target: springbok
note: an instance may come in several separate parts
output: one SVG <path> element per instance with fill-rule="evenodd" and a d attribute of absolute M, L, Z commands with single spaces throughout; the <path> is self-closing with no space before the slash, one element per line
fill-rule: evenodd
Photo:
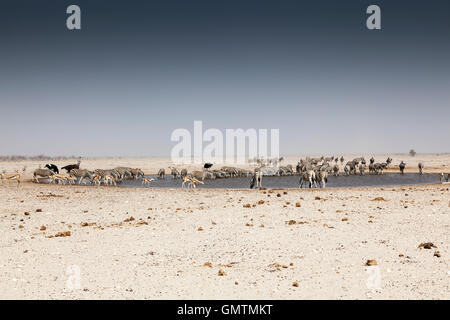
<path fill-rule="evenodd" d="M 18 170 L 15 170 L 16 173 L 14 174 L 5 175 L 5 171 L 4 170 L 1 174 L 2 184 L 4 179 L 11 181 L 12 180 L 16 180 L 19 187 L 21 177 Z"/>
<path fill-rule="evenodd" d="M 154 179 L 154 178 L 145 177 L 145 175 L 142 180 L 142 184 L 145 186 L 146 186 L 150 187 L 150 183 L 155 180 Z"/>

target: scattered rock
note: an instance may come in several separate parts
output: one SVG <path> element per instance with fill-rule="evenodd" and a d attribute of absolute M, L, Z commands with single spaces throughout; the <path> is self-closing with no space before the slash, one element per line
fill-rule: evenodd
<path fill-rule="evenodd" d="M 220 269 L 219 268 L 218 275 L 219 276 L 225 276 L 226 274 L 224 270 Z"/>
<path fill-rule="evenodd" d="M 297 207 L 301 207 L 301 206 L 300 202 L 296 202 L 295 206 Z"/>
<path fill-rule="evenodd" d="M 372 201 L 388 201 L 383 197 L 377 197 L 371 200 Z"/>
<path fill-rule="evenodd" d="M 441 258 L 441 255 L 439 251 L 435 251 L 434 254 L 434 256 L 439 258 L 440 256 Z"/>
<path fill-rule="evenodd" d="M 292 286 L 297 287 L 299 287 L 299 283 L 296 281 L 294 282 L 293 282 Z"/>
<path fill-rule="evenodd" d="M 427 249 L 436 248 L 438 247 L 433 244 L 434 243 L 429 242 L 425 242 L 427 243 L 423 243 L 419 244 L 418 248 L 422 248 Z"/>
<path fill-rule="evenodd" d="M 42 212 L 42 209 L 36 209 L 35 212 Z"/>
<path fill-rule="evenodd" d="M 40 231 L 45 231 L 46 230 L 46 226 L 42 225 L 40 228 Z"/>
<path fill-rule="evenodd" d="M 65 231 L 63 232 L 58 232 L 57 235 L 56 233 L 54 237 L 66 237 L 71 236 L 71 232 L 69 231 Z"/>
<path fill-rule="evenodd" d="M 243 207 L 246 208 L 251 208 L 251 205 L 247 203 L 248 204 L 244 204 Z"/>
<path fill-rule="evenodd" d="M 366 265 L 369 266 L 373 266 L 378 265 L 376 260 L 374 259 L 370 260 L 367 260 Z"/>
<path fill-rule="evenodd" d="M 206 262 L 202 265 L 204 266 L 212 268 L 213 266 L 211 262 Z"/>
<path fill-rule="evenodd" d="M 199 231 L 203 231 L 204 229 L 201 227 L 200 226 L 197 230 Z"/>

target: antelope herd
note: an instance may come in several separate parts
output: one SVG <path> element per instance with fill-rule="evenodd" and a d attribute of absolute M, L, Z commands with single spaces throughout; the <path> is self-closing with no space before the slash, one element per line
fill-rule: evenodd
<path fill-rule="evenodd" d="M 261 188 L 263 176 L 284 176 L 299 175 L 299 189 L 308 184 L 309 188 L 326 187 L 329 175 L 339 176 L 340 174 L 349 175 L 365 175 L 368 168 L 369 174 L 379 175 L 392 164 L 392 160 L 389 156 L 384 162 L 376 162 L 373 156 L 369 161 L 368 167 L 364 157 L 355 158 L 345 163 L 344 157 L 322 157 L 316 158 L 307 157 L 299 160 L 295 168 L 289 164 L 281 167 L 282 158 L 264 160 L 260 159 L 249 159 L 248 163 L 256 168 L 252 170 L 229 166 L 223 166 L 219 169 L 210 169 L 213 165 L 209 163 L 201 170 L 195 170 L 190 172 L 185 168 L 179 169 L 173 166 L 169 166 L 171 179 L 181 179 L 181 187 L 193 188 L 207 180 L 241 177 L 251 177 L 250 188 Z M 144 187 L 150 187 L 154 179 L 146 176 L 140 168 L 118 167 L 111 169 L 103 169 L 89 170 L 80 168 L 81 159 L 75 164 L 69 164 L 60 169 L 66 171 L 65 175 L 61 173 L 55 164 L 46 164 L 44 168 L 40 167 L 33 172 L 33 180 L 38 183 L 45 180 L 53 184 L 85 184 L 89 181 L 91 185 L 102 186 L 100 185 L 110 186 L 119 184 L 126 180 L 141 180 Z M 4 169 L 1 174 L 1 181 L 16 181 L 20 186 L 21 176 L 18 169 L 13 173 L 8 175 Z M 166 170 L 161 167 L 155 178 L 159 179 L 166 179 Z M 440 178 L 441 182 L 450 180 L 450 174 L 441 173 Z M 402 160 L 399 165 L 400 174 L 404 174 L 406 163 Z M 420 162 L 418 166 L 419 174 L 423 174 L 424 165 Z M 27 170 L 23 167 L 22 174 Z"/>

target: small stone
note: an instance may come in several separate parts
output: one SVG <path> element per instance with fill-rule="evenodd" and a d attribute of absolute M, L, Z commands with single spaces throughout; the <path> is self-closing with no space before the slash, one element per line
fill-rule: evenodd
<path fill-rule="evenodd" d="M 366 265 L 369 266 L 373 266 L 377 265 L 377 261 L 374 259 L 370 260 L 367 260 Z"/>

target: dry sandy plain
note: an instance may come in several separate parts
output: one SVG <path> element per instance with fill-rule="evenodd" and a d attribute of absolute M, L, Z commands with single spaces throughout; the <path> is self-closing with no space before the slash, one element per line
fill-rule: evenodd
<path fill-rule="evenodd" d="M 450 223 L 450 184 L 420 186 L 301 190 L 223 190 L 141 189 L 135 188 L 45 185 L 22 181 L 20 188 L 13 182 L 0 185 L 0 299 L 352 299 L 450 299 L 450 256 L 449 245 Z M 83 160 L 82 166 L 91 169 L 123 165 L 142 168 L 147 174 L 169 165 L 168 158 L 135 159 L 99 159 Z M 450 155 L 418 155 L 414 157 L 394 155 L 394 167 L 402 159 L 408 163 L 407 171 L 417 171 L 417 161 L 425 162 L 425 172 L 450 172 Z M 0 169 L 12 172 L 26 165 L 30 173 L 39 163 L 24 161 L 16 163 L 1 162 Z M 418 246 L 429 241 L 435 246 L 428 249 Z M 376 266 L 366 267 L 366 261 L 376 259 Z M 295 163 L 295 158 L 287 158 L 285 163 Z M 62 166 L 73 161 L 54 162 Z M 385 155 L 376 157 L 385 160 Z"/>

